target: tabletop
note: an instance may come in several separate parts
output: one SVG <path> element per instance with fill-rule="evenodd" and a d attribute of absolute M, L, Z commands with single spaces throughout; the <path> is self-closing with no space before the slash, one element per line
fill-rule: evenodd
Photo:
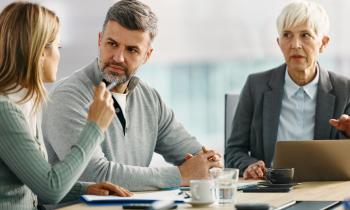
<path fill-rule="evenodd" d="M 293 200 L 306 200 L 323 201 L 342 200 L 350 198 L 350 181 L 340 181 L 334 182 L 306 182 L 295 186 L 293 190 L 287 193 L 244 193 L 240 191 L 237 192 L 236 203 L 267 203 L 273 207 L 277 207 L 282 205 Z M 122 209 L 122 207 L 114 205 L 110 206 L 89 206 L 84 203 L 76 204 L 59 209 L 62 210 L 103 210 L 115 210 Z M 226 209 L 233 209 L 233 204 L 226 204 L 224 205 L 216 203 L 210 206 L 197 208 L 195 210 Z M 188 204 L 180 204 L 177 209 L 189 209 L 194 208 Z"/>

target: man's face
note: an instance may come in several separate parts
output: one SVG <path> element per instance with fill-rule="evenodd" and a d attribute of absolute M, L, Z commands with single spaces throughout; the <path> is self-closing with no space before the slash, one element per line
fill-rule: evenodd
<path fill-rule="evenodd" d="M 153 49 L 150 46 L 150 37 L 148 32 L 127 29 L 123 27 L 116 21 L 109 21 L 106 25 L 104 32 L 99 34 L 99 64 L 102 71 L 104 79 L 110 82 L 117 81 L 117 86 L 126 86 L 130 79 L 136 72 L 139 66 L 147 61 L 151 54 Z"/>
<path fill-rule="evenodd" d="M 307 23 L 303 23 L 283 30 L 282 35 L 278 39 L 278 43 L 284 56 L 289 71 L 296 72 L 303 72 L 311 68 L 315 69 L 317 60 L 319 55 L 324 49 L 328 43 L 329 39 L 327 36 L 319 37 L 316 34 L 308 25 Z"/>

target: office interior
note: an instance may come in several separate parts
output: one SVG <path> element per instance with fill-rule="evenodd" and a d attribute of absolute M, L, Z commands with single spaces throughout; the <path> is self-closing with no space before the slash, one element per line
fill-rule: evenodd
<path fill-rule="evenodd" d="M 202 143 L 222 153 L 224 152 L 224 94 L 231 92 L 239 93 L 248 75 L 252 73 L 267 70 L 283 63 L 283 57 L 276 41 L 277 36 L 276 21 L 277 15 L 288 0 L 247 1 L 243 0 L 170 0 L 166 1 L 156 0 L 144 0 L 155 12 L 159 19 L 159 25 L 158 34 L 153 43 L 154 51 L 152 56 L 148 63 L 140 68 L 137 75 L 156 89 L 168 105 L 173 109 L 178 120 Z M 102 26 L 105 13 L 116 0 L 34 0 L 55 11 L 61 19 L 62 24 L 61 37 L 62 48 L 58 79 L 62 79 L 85 65 L 89 64 L 98 54 L 97 46 L 98 34 Z M 350 30 L 348 26 L 350 6 L 350 1 L 342 0 L 318 0 L 326 9 L 330 17 L 331 26 L 330 31 L 331 42 L 325 52 L 321 55 L 320 63 L 327 69 L 350 77 Z M 1 9 L 13 1 L 5 0 L 0 0 Z M 160 164 L 161 160 L 156 158 L 155 164 Z"/>

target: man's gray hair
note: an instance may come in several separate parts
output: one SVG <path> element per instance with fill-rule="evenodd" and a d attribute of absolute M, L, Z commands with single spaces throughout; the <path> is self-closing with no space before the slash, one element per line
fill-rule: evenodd
<path fill-rule="evenodd" d="M 103 26 L 103 31 L 105 30 L 106 24 L 110 21 L 114 21 L 118 22 L 122 26 L 130 30 L 140 30 L 145 32 L 149 32 L 150 38 L 152 42 L 157 33 L 157 22 L 158 20 L 156 16 L 152 11 L 150 7 L 141 2 L 137 0 L 122 0 L 117 2 L 108 10 Z"/>
<path fill-rule="evenodd" d="M 329 31 L 329 18 L 327 13 L 325 9 L 321 5 L 314 2 L 303 0 L 298 0 L 286 5 L 280 14 L 277 19 L 277 27 L 279 35 L 282 36 L 283 30 L 286 28 L 292 27 L 300 24 L 307 23 L 309 27 L 311 27 L 319 38 L 324 37 L 322 36 L 328 35 Z"/>

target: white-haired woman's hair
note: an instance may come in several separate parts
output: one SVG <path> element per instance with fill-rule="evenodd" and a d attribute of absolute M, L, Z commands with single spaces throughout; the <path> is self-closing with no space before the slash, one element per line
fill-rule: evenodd
<path fill-rule="evenodd" d="M 328 35 L 329 31 L 329 18 L 327 13 L 325 9 L 320 5 L 314 2 L 303 0 L 299 1 L 294 1 L 285 6 L 280 14 L 277 19 L 277 26 L 278 32 L 281 37 L 284 29 L 298 25 L 307 22 L 308 26 L 312 28 L 318 37 L 321 37 L 325 35 Z"/>

